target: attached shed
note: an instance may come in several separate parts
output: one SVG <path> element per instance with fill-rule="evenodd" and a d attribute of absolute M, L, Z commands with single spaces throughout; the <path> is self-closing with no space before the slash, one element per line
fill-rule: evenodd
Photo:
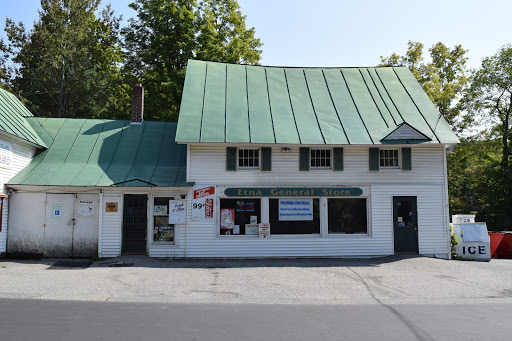
<path fill-rule="evenodd" d="M 192 185 L 186 182 L 186 146 L 174 143 L 177 123 L 143 121 L 140 114 L 138 121 L 89 119 L 49 118 L 26 118 L 30 128 L 38 134 L 48 148 L 36 155 L 30 164 L 8 182 L 11 203 L 9 221 L 8 252 L 13 255 L 40 255 L 48 257 L 90 257 L 97 254 L 101 257 L 113 257 L 125 253 L 146 254 L 157 257 L 170 257 L 181 256 L 178 248 L 185 226 L 169 224 L 169 201 L 186 196 L 188 190 L 182 188 Z"/>
<path fill-rule="evenodd" d="M 213 215 L 192 213 L 187 224 L 188 235 L 187 255 L 191 257 L 355 257 L 391 255 L 400 251 L 449 258 L 449 227 L 446 155 L 459 140 L 407 68 L 296 68 L 237 65 L 189 60 L 176 138 L 177 143 L 188 145 L 188 181 L 196 184 L 189 196 L 193 201 L 192 210 L 203 207 L 200 201 L 204 191 L 214 192 Z"/>

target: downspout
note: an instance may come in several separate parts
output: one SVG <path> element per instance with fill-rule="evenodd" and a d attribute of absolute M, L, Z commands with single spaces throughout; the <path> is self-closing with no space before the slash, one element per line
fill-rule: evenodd
<path fill-rule="evenodd" d="M 449 203 L 448 186 L 447 163 L 447 153 L 448 147 L 443 144 L 443 168 L 445 180 L 444 183 L 444 190 L 443 188 L 445 205 L 443 219 L 445 227 L 445 235 L 447 243 L 448 251 L 448 259 L 450 258 L 451 246 L 451 241 L 450 234 L 451 236 L 449 217 Z"/>
<path fill-rule="evenodd" d="M 98 245 L 98 257 L 101 258 L 102 256 L 102 230 L 103 222 L 102 217 L 103 219 L 103 189 L 100 189 L 99 206 L 99 226 Z"/>

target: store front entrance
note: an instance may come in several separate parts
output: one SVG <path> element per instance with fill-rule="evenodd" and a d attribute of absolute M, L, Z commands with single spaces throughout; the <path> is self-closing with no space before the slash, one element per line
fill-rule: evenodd
<path fill-rule="evenodd" d="M 123 224 L 122 245 L 122 254 L 146 254 L 147 234 L 147 202 L 148 198 L 147 195 L 138 195 L 128 194 L 124 196 Z"/>
<path fill-rule="evenodd" d="M 418 230 L 417 207 L 417 197 L 393 197 L 393 211 L 394 233 L 394 249 L 395 253 L 418 253 Z"/>

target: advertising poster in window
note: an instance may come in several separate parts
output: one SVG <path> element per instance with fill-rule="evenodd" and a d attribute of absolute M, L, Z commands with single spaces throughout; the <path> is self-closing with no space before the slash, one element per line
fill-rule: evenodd
<path fill-rule="evenodd" d="M 186 222 L 186 201 L 184 200 L 173 200 L 169 201 L 169 223 L 172 224 L 185 224 Z"/>
<path fill-rule="evenodd" d="M 215 189 L 215 186 L 194 186 L 193 189 L 192 215 L 192 220 L 197 221 L 209 220 L 213 220 L 214 216 Z"/>
<path fill-rule="evenodd" d="M 221 209 L 220 214 L 220 228 L 223 229 L 232 229 L 234 228 L 234 224 L 235 210 L 233 209 Z"/>
<path fill-rule="evenodd" d="M 279 199 L 279 221 L 313 221 L 313 199 L 299 199 L 287 198 L 285 199 Z"/>

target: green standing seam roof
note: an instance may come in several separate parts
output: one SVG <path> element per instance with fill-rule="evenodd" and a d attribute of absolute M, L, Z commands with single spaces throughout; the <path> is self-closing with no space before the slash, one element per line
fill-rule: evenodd
<path fill-rule="evenodd" d="M 175 141 L 181 143 L 266 143 L 319 145 L 323 144 L 334 145 L 356 144 L 365 145 L 391 143 L 382 139 L 405 122 L 429 138 L 425 140 L 406 140 L 393 142 L 407 144 L 430 143 L 459 143 L 458 139 L 408 69 L 403 67 L 345 68 L 288 68 L 240 65 L 189 60 Z"/>
<path fill-rule="evenodd" d="M 25 118 L 33 116 L 15 96 L 5 90 L 0 89 L 0 130 L 43 148 L 47 147 L 43 141 L 28 123 Z"/>
<path fill-rule="evenodd" d="M 31 127 L 48 141 L 49 148 L 35 156 L 29 165 L 7 183 L 11 185 L 90 186 L 191 186 L 186 181 L 186 146 L 177 144 L 174 140 L 177 124 L 173 122 L 156 122 L 146 121 L 139 125 L 131 125 L 130 121 L 118 120 L 84 119 L 40 118 L 26 118 Z"/>

